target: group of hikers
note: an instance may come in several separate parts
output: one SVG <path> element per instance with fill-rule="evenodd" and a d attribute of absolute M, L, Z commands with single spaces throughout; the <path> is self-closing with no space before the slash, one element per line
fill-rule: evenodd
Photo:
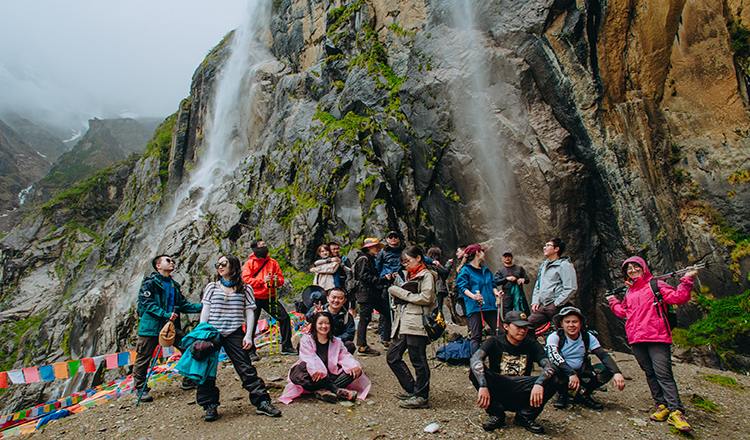
<path fill-rule="evenodd" d="M 386 361 L 404 391 L 395 395 L 402 408 L 424 408 L 429 406 L 430 374 L 426 349 L 431 342 L 422 317 L 442 305 L 449 292 L 447 279 L 452 267 L 456 266 L 454 306 L 464 309 L 472 351 L 469 379 L 477 390 L 477 404 L 489 415 L 482 428 L 490 432 L 505 425 L 505 411 L 515 412 L 514 423 L 536 434 L 545 430 L 536 420 L 549 399 L 557 393 L 554 407 L 564 409 L 572 401 L 598 411 L 604 407 L 591 396 L 595 390 L 610 381 L 621 391 L 626 381 L 615 363 L 588 329 L 584 314 L 569 303 L 578 286 L 574 265 L 563 254 L 566 244 L 557 237 L 546 242 L 543 249 L 545 259 L 539 268 L 529 306 L 522 287 L 530 281 L 524 269 L 514 264 L 512 251 L 503 251 L 501 268 L 494 274 L 484 265 L 486 248 L 476 244 L 458 248 L 455 260 L 440 264 L 441 250 L 433 247 L 425 254 L 419 246 L 404 246 L 402 236 L 396 231 L 388 233 L 385 245 L 376 238 L 366 238 L 353 263 L 340 254 L 340 245 L 334 242 L 318 247 L 319 259 L 313 264 L 314 282 L 325 293 L 314 298 L 306 316 L 311 325 L 294 349 L 289 316 L 274 291 L 285 283 L 277 261 L 269 257 L 267 244 L 260 239 L 251 244 L 253 253 L 243 265 L 235 255 L 221 255 L 216 263 L 216 278 L 205 287 L 201 303 L 188 303 L 171 275 L 176 265 L 169 255 L 159 255 L 151 261 L 155 272 L 144 279 L 138 297 L 140 320 L 133 373 L 134 385 L 143 402 L 153 401 L 145 378 L 162 327 L 170 320 L 178 326 L 174 345 L 185 349 L 176 369 L 184 376 L 182 389 L 196 389 L 196 402 L 205 409 L 204 421 L 218 420 L 219 390 L 215 383 L 219 349 L 223 347 L 258 413 L 279 418 L 282 412 L 274 406 L 253 363 L 260 359 L 253 341 L 260 307 L 278 321 L 282 354 L 300 357 L 288 373 L 287 385 L 279 401 L 287 405 L 303 393 L 312 393 L 322 401 L 366 399 L 372 385 L 355 356 L 380 356 L 367 342 L 367 332 L 374 310 L 379 312 L 378 333 L 387 352 Z M 645 375 L 657 410 L 649 417 L 655 421 L 664 421 L 682 431 L 690 430 L 673 376 L 670 359 L 671 333 L 666 307 L 688 302 L 696 269 L 686 273 L 677 289 L 653 278 L 643 258 L 631 257 L 622 264 L 622 276 L 629 290 L 621 300 L 613 295 L 606 297 L 614 314 L 626 319 L 625 330 L 635 358 Z M 200 324 L 186 337 L 179 327 L 179 313 L 200 313 Z M 555 325 L 542 346 L 534 332 L 551 321 Z M 407 349 L 414 375 L 402 358 Z M 542 368 L 540 375 L 531 376 L 534 362 Z M 592 366 L 588 353 L 595 354 L 601 363 Z M 493 333 L 483 341 L 485 325 Z"/>

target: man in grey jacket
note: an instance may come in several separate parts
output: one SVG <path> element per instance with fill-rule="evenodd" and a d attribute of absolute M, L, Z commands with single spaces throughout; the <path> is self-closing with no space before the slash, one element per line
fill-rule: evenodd
<path fill-rule="evenodd" d="M 544 245 L 544 254 L 547 258 L 542 264 L 539 269 L 532 297 L 531 314 L 528 319 L 530 323 L 530 334 L 533 334 L 533 330 L 551 321 L 554 316 L 565 306 L 571 297 L 577 290 L 577 277 L 574 267 L 567 257 L 562 257 L 566 244 L 559 238 L 552 238 Z"/>

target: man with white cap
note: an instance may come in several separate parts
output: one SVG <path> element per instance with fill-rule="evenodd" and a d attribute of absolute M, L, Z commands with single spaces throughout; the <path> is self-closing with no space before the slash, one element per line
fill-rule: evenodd
<path fill-rule="evenodd" d="M 360 306 L 360 318 L 357 331 L 358 355 L 377 356 L 381 354 L 368 345 L 366 336 L 367 328 L 372 316 L 373 310 L 377 310 L 383 318 L 383 333 L 390 335 L 391 331 L 391 320 L 388 300 L 384 299 L 382 295 L 382 290 L 392 278 L 392 274 L 388 274 L 381 277 L 376 267 L 375 258 L 384 246 L 377 238 L 366 238 L 362 248 L 358 254 L 353 265 L 354 277 L 357 282 L 356 289 L 356 299 Z"/>
<path fill-rule="evenodd" d="M 531 432 L 539 434 L 544 433 L 544 428 L 535 421 L 542 411 L 546 402 L 552 397 L 557 389 L 557 382 L 553 365 L 547 358 L 541 345 L 533 338 L 526 338 L 529 325 L 526 314 L 520 311 L 511 311 L 505 315 L 504 324 L 505 333 L 488 338 L 470 359 L 470 378 L 478 391 L 478 405 L 486 411 L 489 417 L 482 425 L 487 432 L 505 426 L 505 411 L 515 411 L 514 423 Z M 535 362 L 543 368 L 540 376 L 530 376 Z M 489 368 L 485 367 L 484 358 L 489 358 Z"/>

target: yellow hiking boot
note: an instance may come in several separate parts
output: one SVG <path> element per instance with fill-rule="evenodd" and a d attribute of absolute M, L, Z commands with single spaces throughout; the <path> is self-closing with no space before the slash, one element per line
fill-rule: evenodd
<path fill-rule="evenodd" d="M 665 405 L 659 405 L 656 412 L 650 415 L 650 419 L 654 421 L 661 422 L 666 421 L 670 414 L 670 412 L 666 407 Z"/>
<path fill-rule="evenodd" d="M 685 419 L 683 414 L 679 410 L 675 410 L 669 414 L 667 421 L 668 424 L 675 427 L 677 429 L 684 432 L 692 430 L 690 426 Z"/>

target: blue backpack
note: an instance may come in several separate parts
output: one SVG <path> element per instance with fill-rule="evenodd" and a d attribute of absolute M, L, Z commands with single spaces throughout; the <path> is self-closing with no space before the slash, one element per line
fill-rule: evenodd
<path fill-rule="evenodd" d="M 462 338 L 452 342 L 451 342 L 442 347 L 437 350 L 436 356 L 438 360 L 454 365 L 468 365 L 471 357 L 471 352 L 472 346 L 471 342 Z"/>

